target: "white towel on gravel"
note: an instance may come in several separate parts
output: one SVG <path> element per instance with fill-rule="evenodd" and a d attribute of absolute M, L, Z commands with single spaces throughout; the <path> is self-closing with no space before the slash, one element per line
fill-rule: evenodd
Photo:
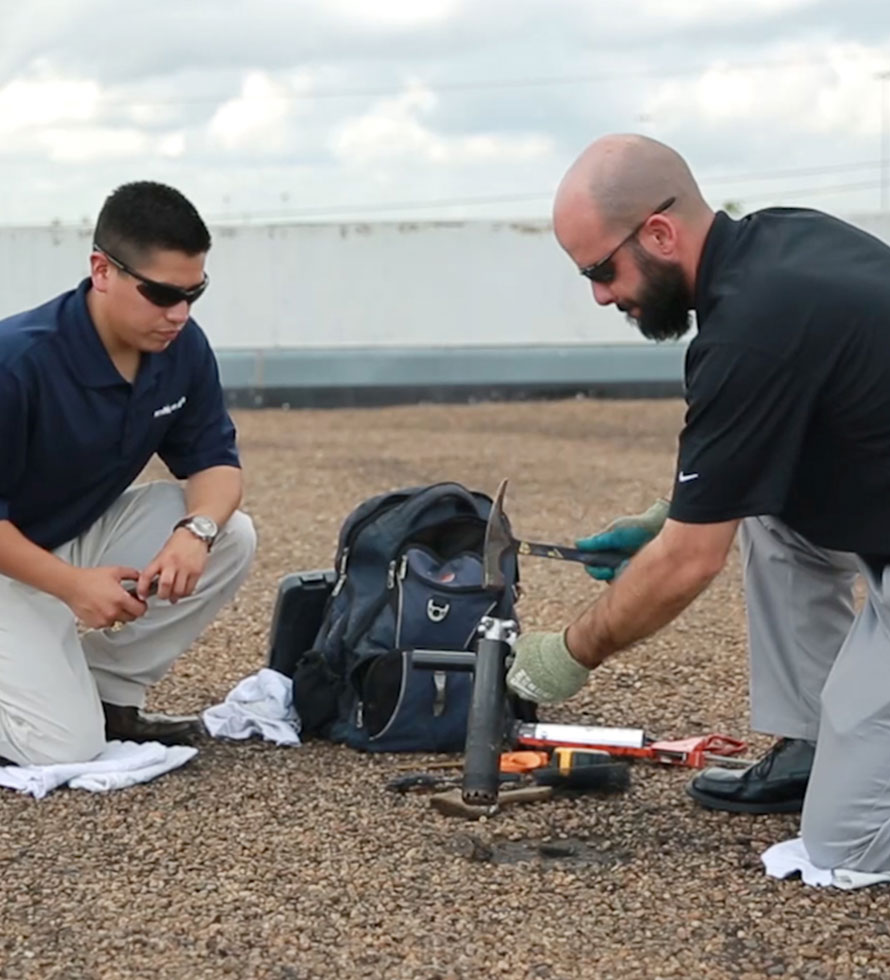
<path fill-rule="evenodd" d="M 292 683 L 289 677 L 269 668 L 264 669 L 241 680 L 227 696 L 224 702 L 206 709 L 202 715 L 204 724 L 209 734 L 215 738 L 245 739 L 257 734 L 280 745 L 300 745 L 300 721 L 293 704 Z"/>
<path fill-rule="evenodd" d="M 105 792 L 146 782 L 187 762 L 197 753 L 198 749 L 187 746 L 165 746 L 156 742 L 138 743 L 130 741 L 111 741 L 95 759 L 87 762 L 18 766 L 12 765 L 0 766 L 0 786 L 4 786 L 40 799 L 62 785 L 94 792 Z"/>
<path fill-rule="evenodd" d="M 797 837 L 771 846 L 761 855 L 767 874 L 781 879 L 799 872 L 805 884 L 816 886 L 832 886 L 846 890 L 850 890 L 890 881 L 890 873 L 871 873 L 845 869 L 828 870 L 816 867 L 811 861 L 801 838 Z"/>

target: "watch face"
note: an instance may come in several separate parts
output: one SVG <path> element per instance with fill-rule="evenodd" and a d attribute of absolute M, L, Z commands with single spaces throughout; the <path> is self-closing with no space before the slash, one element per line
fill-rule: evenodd
<path fill-rule="evenodd" d="M 217 524 L 211 519 L 204 516 L 196 516 L 191 519 L 191 523 L 199 534 L 203 537 L 212 538 L 216 536 L 217 532 Z"/>

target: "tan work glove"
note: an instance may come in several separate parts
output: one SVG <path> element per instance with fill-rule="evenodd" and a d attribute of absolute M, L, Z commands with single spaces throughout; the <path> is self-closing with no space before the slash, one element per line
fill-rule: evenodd
<path fill-rule="evenodd" d="M 586 682 L 590 671 L 574 659 L 566 645 L 564 632 L 531 632 L 522 634 L 517 638 L 514 648 L 514 660 L 506 678 L 508 687 L 518 695 L 528 700 L 540 703 L 557 702 L 567 700 L 580 691 Z"/>

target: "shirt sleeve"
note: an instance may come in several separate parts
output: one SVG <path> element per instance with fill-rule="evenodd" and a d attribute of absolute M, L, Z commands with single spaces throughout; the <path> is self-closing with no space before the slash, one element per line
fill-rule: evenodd
<path fill-rule="evenodd" d="M 687 353 L 687 415 L 679 442 L 678 464 L 669 517 L 686 523 L 715 523 L 754 515 L 782 513 L 813 408 L 814 393 L 803 372 L 794 370 L 788 360 L 735 344 L 706 344 L 696 349 L 694 341 Z"/>
<path fill-rule="evenodd" d="M 190 354 L 193 361 L 193 374 L 185 405 L 166 434 L 157 453 L 177 479 L 183 479 L 214 466 L 240 466 L 236 443 L 236 428 L 226 409 L 217 361 L 203 332 L 196 325 L 194 349 Z"/>
<path fill-rule="evenodd" d="M 27 393 L 23 382 L 4 369 L 0 368 L 0 511 L 0 520 L 9 520 L 11 503 L 24 476 L 27 454 L 27 436 L 30 426 Z"/>

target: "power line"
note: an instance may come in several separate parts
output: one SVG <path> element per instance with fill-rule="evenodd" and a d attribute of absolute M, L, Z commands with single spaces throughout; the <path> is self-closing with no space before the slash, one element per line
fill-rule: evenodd
<path fill-rule="evenodd" d="M 212 223 L 226 223 L 238 221 L 285 221 L 305 217 L 350 216 L 415 209 L 432 209 L 460 206 L 480 206 L 497 204 L 552 200 L 552 191 L 542 194 L 504 195 L 474 198 L 467 197 L 418 201 L 390 202 L 379 205 L 366 205 L 317 207 L 287 210 L 256 210 L 205 215 L 206 220 Z M 739 203 L 743 205 L 747 201 L 776 201 L 794 198 L 807 198 L 819 195 L 844 193 L 859 190 L 877 190 L 881 181 L 871 180 L 775 191 L 758 194 L 739 194 Z M 14 227 L 43 227 L 49 222 L 32 222 Z M 62 226 L 80 227 L 82 223 L 74 222 L 60 222 Z M 520 218 L 491 220 L 524 220 Z"/>
<path fill-rule="evenodd" d="M 467 196 L 419 200 L 390 201 L 377 204 L 340 204 L 284 209 L 232 210 L 224 213 L 206 214 L 207 221 L 221 223 L 236 221 L 280 221 L 314 217 L 357 216 L 391 212 L 459 207 L 477 207 L 534 202 L 551 202 L 553 189 L 540 192 L 477 196 Z M 820 167 L 792 168 L 721 176 L 701 179 L 703 185 L 833 174 L 881 167 L 881 161 L 861 161 Z M 880 181 L 866 180 L 845 183 L 753 193 L 739 193 L 738 200 L 778 200 L 877 188 Z"/>
<path fill-rule="evenodd" d="M 103 98 L 102 104 L 110 108 L 122 108 L 214 104 L 235 99 L 247 102 L 294 101 L 317 101 L 339 99 L 379 97 L 403 94 L 409 84 L 416 84 L 427 90 L 438 93 L 559 86 L 597 82 L 606 83 L 638 78 L 694 76 L 709 70 L 729 72 L 746 72 L 777 69 L 794 66 L 826 64 L 837 60 L 824 55 L 813 55 L 759 62 L 722 62 L 696 66 L 631 69 L 624 71 L 542 77 L 449 82 L 425 81 L 421 79 L 404 81 L 401 86 L 387 86 L 376 88 L 343 88 L 308 92 L 291 89 L 282 93 L 242 94 L 222 93 L 164 99 Z"/>
<path fill-rule="evenodd" d="M 281 210 L 259 210 L 207 216 L 210 221 L 266 218 L 283 219 L 293 217 L 384 212 L 428 208 L 435 208 L 459 206 L 477 206 L 507 203 L 516 203 L 537 200 L 549 200 L 553 193 L 549 191 L 545 193 L 452 198 L 417 201 L 388 202 L 377 205 L 346 205 L 318 206 Z"/>
<path fill-rule="evenodd" d="M 767 198 L 775 200 L 802 197 L 809 197 L 822 194 L 841 193 L 849 191 L 876 189 L 880 187 L 880 180 L 873 180 L 869 181 L 851 182 L 842 184 L 824 185 L 806 188 L 790 189 L 758 195 L 742 195 L 743 198 L 763 199 Z"/>
<path fill-rule="evenodd" d="M 552 200 L 553 190 L 539 192 L 504 195 L 469 196 L 424 200 L 391 201 L 378 204 L 360 204 L 298 207 L 285 210 L 278 209 L 256 210 L 210 215 L 208 220 L 216 221 L 273 219 L 284 220 L 291 218 L 382 213 L 415 209 L 434 209 L 454 207 L 470 207 Z M 822 168 L 791 168 L 734 175 L 727 175 L 701 180 L 704 185 L 819 175 L 880 168 L 880 161 L 864 161 L 854 163 L 830 165 Z M 810 190 L 783 190 L 756 195 L 741 193 L 740 198 L 763 197 L 777 198 L 812 193 L 823 193 L 827 190 L 824 186 Z M 876 186 L 873 181 L 832 186 L 842 189 Z"/>
<path fill-rule="evenodd" d="M 830 165 L 819 167 L 796 168 L 748 173 L 749 174 L 729 175 L 710 178 L 702 177 L 700 181 L 702 184 L 729 183 L 745 180 L 755 180 L 778 179 L 786 177 L 815 176 L 825 174 L 870 169 L 879 169 L 883 165 L 880 160 Z"/>

